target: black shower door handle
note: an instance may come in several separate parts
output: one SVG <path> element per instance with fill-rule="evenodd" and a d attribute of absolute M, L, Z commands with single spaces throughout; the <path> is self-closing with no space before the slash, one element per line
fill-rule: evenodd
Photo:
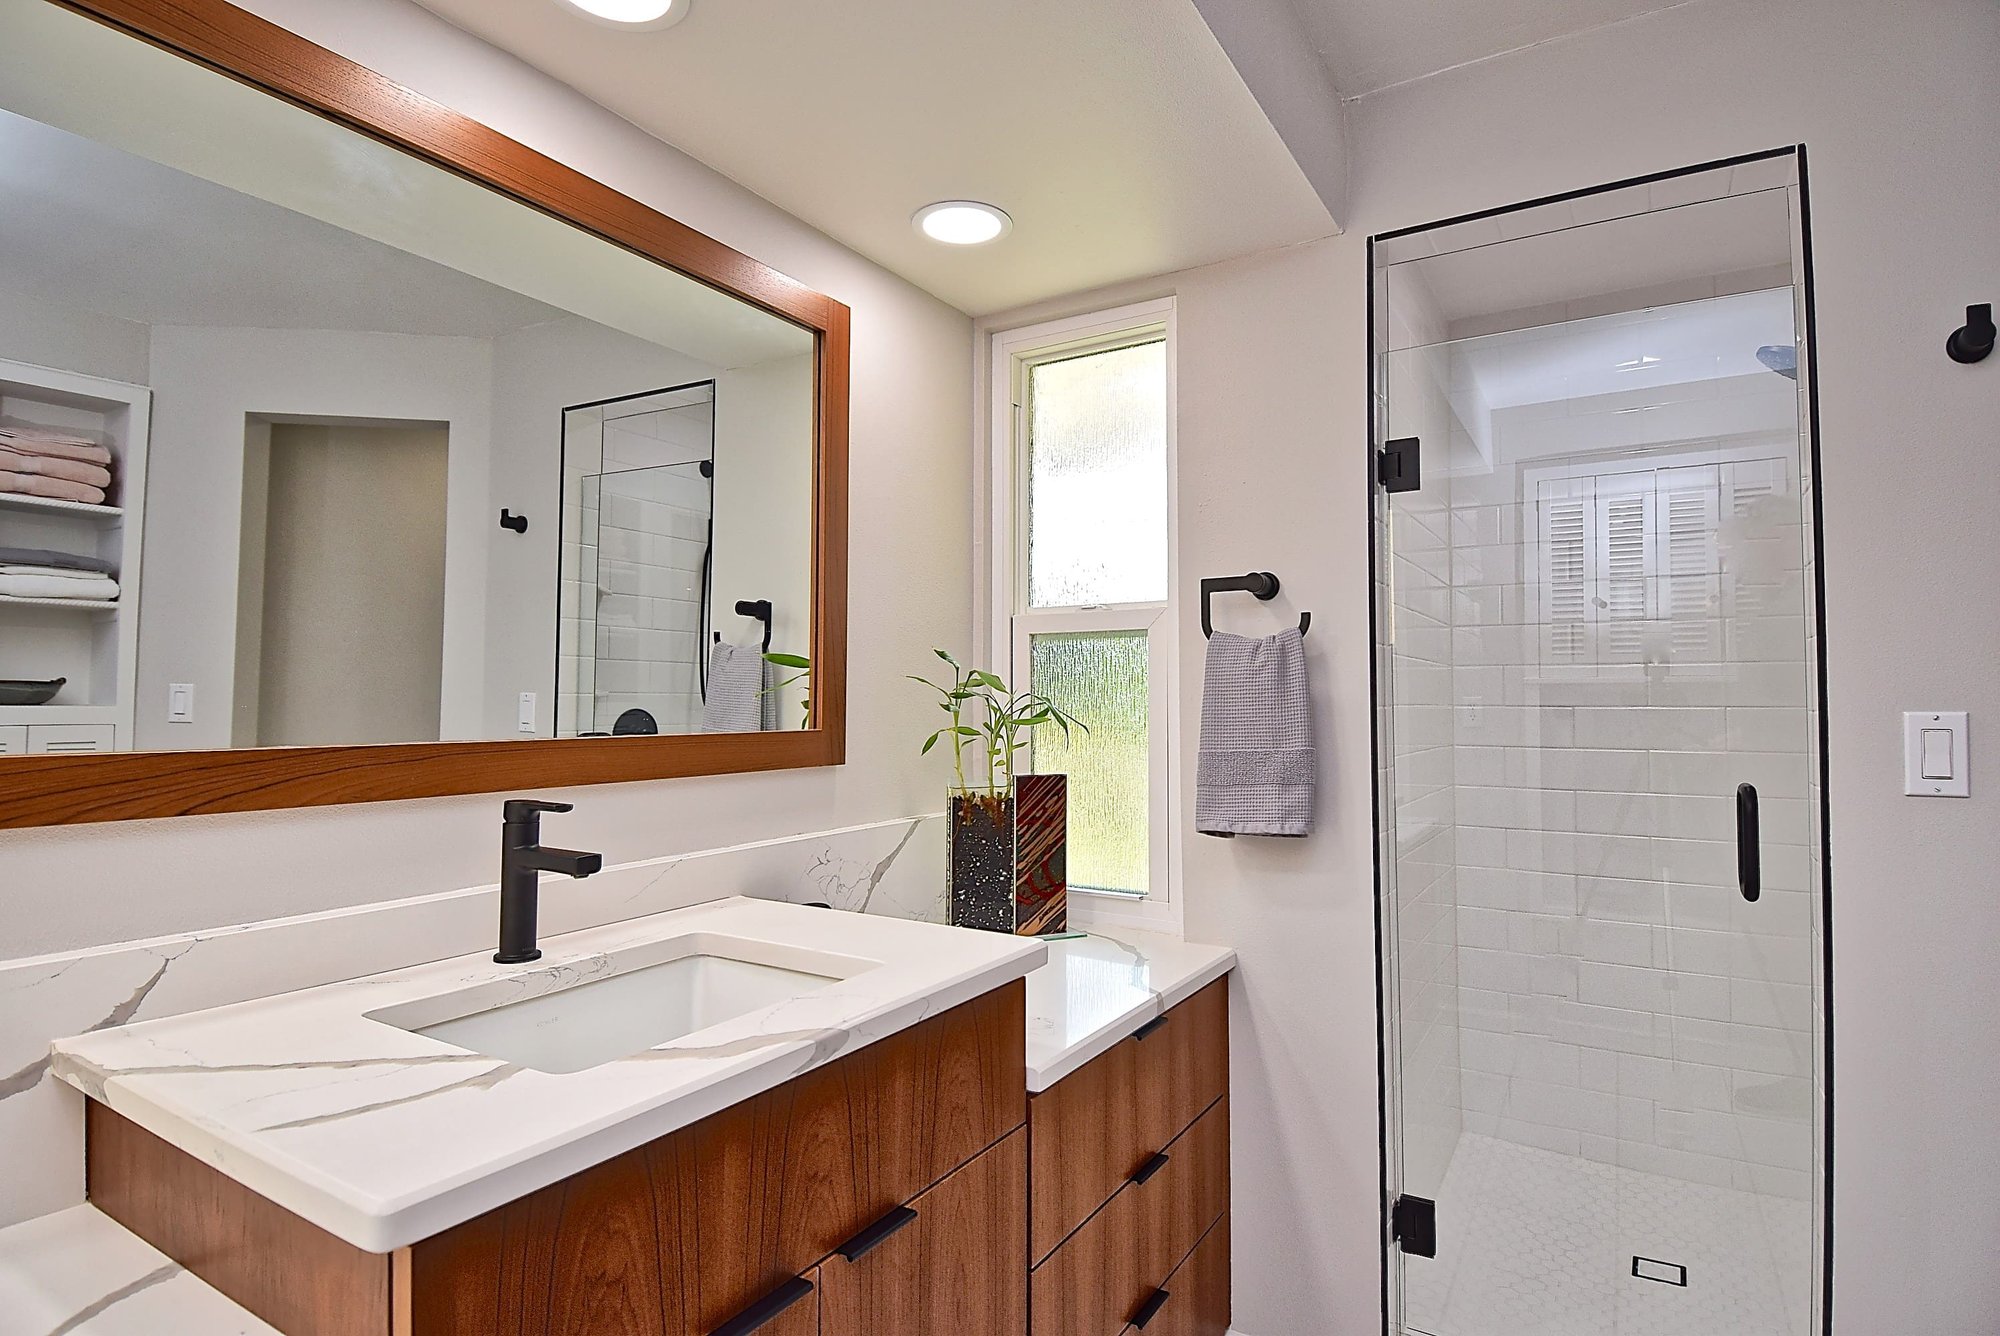
<path fill-rule="evenodd" d="M 1736 811 L 1739 885 L 1743 898 L 1751 903 L 1757 901 L 1761 894 L 1761 863 L 1757 790 L 1752 784 L 1744 783 L 1737 788 Z"/>

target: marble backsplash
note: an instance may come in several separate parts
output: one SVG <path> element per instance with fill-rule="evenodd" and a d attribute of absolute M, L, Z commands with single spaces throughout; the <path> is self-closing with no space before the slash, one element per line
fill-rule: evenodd
<path fill-rule="evenodd" d="M 237 1002 L 490 948 L 497 926 L 497 889 L 490 885 L 315 914 L 230 926 L 0 963 L 0 1145 L 8 1146 L 10 1169 L 0 1180 L 0 1228 L 84 1201 L 81 1095 L 48 1074 L 48 1045 L 54 1038 Z M 539 914 L 546 937 L 734 895 L 828 904 L 837 909 L 942 923 L 947 911 L 943 817 L 935 814 L 613 866 L 586 881 L 546 882 Z"/>

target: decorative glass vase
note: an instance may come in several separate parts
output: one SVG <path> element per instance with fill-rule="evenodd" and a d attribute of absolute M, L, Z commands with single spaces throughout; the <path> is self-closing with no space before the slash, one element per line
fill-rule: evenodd
<path fill-rule="evenodd" d="M 950 880 L 950 920 L 953 925 L 1021 935 L 1047 934 L 1067 930 L 1066 836 L 1067 780 L 1066 775 L 1019 775 L 1014 788 L 996 797 L 952 795 L 948 805 L 948 837 Z"/>

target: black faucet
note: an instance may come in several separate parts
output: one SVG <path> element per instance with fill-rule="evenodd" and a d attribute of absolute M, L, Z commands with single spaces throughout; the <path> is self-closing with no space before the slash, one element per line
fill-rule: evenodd
<path fill-rule="evenodd" d="M 539 846 L 540 815 L 545 812 L 564 813 L 574 810 L 572 804 L 513 798 L 504 803 L 499 944 L 494 960 L 503 964 L 527 963 L 543 955 L 537 946 L 538 873 L 548 871 L 580 879 L 602 870 L 603 855 Z"/>

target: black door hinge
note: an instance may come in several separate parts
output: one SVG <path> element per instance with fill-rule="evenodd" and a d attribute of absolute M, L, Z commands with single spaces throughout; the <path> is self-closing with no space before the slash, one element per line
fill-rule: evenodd
<path fill-rule="evenodd" d="M 1388 441 L 1378 453 L 1377 479 L 1385 492 L 1392 494 L 1416 490 L 1421 487 L 1420 438 L 1410 437 Z"/>
<path fill-rule="evenodd" d="M 1392 1207 L 1391 1220 L 1392 1235 L 1403 1253 L 1414 1256 L 1435 1258 L 1437 1246 L 1435 1201 L 1413 1196 L 1399 1196 Z"/>

